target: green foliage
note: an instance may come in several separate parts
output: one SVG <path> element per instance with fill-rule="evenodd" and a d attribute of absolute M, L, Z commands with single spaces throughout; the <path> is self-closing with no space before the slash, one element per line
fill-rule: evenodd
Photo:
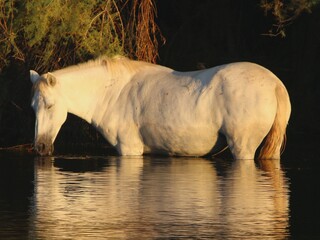
<path fill-rule="evenodd" d="M 58 68 L 101 55 L 128 54 L 132 57 L 139 57 L 139 52 L 132 53 L 133 45 L 142 38 L 132 38 L 132 36 L 137 37 L 129 31 L 135 31 L 141 21 L 150 22 L 157 27 L 154 22 L 154 15 L 155 9 L 152 1 L 148 0 L 84 0 L 80 1 L 60 0 L 28 0 L 24 1 L 12 0 L 0 0 L 0 67 L 7 65 L 9 57 L 21 60 L 25 62 L 40 71 L 46 71 Z M 143 18 L 139 15 L 146 13 L 135 11 L 143 6 L 149 6 L 148 11 L 152 12 L 147 14 L 153 18 Z M 148 38 L 157 39 L 151 34 L 155 35 L 159 32 L 145 29 Z M 157 56 L 157 52 L 156 45 L 152 45 L 144 44 L 150 48 L 153 56 Z M 124 22 L 125 17 L 122 15 L 136 16 L 137 14 L 140 18 L 127 18 L 128 22 Z M 130 6 L 137 6 L 134 13 L 130 12 Z M 156 60 L 147 57 L 143 60 L 150 61 Z"/>
<path fill-rule="evenodd" d="M 264 10 L 266 15 L 271 12 L 275 19 L 275 23 L 269 31 L 268 35 L 272 36 L 276 36 L 281 35 L 279 36 L 285 37 L 285 27 L 292 23 L 294 20 L 304 12 L 311 12 L 312 7 L 320 3 L 320 0 L 291 0 L 287 1 L 283 0 L 261 0 L 261 6 Z"/>
<path fill-rule="evenodd" d="M 7 57 L 12 50 L 17 56 L 19 54 L 19 50 L 17 47 L 15 40 L 16 37 L 13 28 L 13 20 L 16 10 L 13 3 L 13 0 L 0 0 L 0 71 L 7 63 L 8 65 L 8 59 Z"/>

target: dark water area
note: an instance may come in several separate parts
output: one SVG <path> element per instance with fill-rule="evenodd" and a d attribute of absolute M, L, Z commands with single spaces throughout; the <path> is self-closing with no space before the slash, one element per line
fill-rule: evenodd
<path fill-rule="evenodd" d="M 59 155 L 47 158 L 42 158 L 27 154 L 0 153 L 0 239 L 176 239 L 181 238 L 198 239 L 316 239 L 320 237 L 319 207 L 320 189 L 319 172 L 315 165 L 307 164 L 316 162 L 299 150 L 298 146 L 288 142 L 287 148 L 293 150 L 285 152 L 281 161 L 235 161 L 228 158 L 175 158 L 152 156 L 137 158 L 128 158 L 104 155 Z"/>
<path fill-rule="evenodd" d="M 285 83 L 291 98 L 293 111 L 290 119 L 287 146 L 280 163 L 275 161 L 256 162 L 231 160 L 229 153 L 218 158 L 171 158 L 152 156 L 141 158 L 119 158 L 114 151 L 105 150 L 57 148 L 56 156 L 49 158 L 39 158 L 32 155 L 0 152 L 0 239 L 185 239 L 320 239 L 320 207 L 319 152 L 319 113 L 320 109 L 319 60 L 320 52 L 319 5 L 309 14 L 304 14 L 286 29 L 286 38 L 278 38 L 263 36 L 273 24 L 271 13 L 268 21 L 255 1 L 204 1 L 200 4 L 196 1 L 158 1 L 159 25 L 168 42 L 160 48 L 160 63 L 178 70 L 186 71 L 238 61 L 247 61 L 259 63 L 274 72 Z M 34 114 L 30 106 L 30 95 L 31 83 L 28 78 L 30 66 L 13 61 L 3 80 L 3 95 L 8 99 L 1 105 L 0 144 L 4 147 L 32 141 L 34 132 Z M 88 138 L 93 141 L 101 138 L 93 134 L 95 130 L 77 122 L 70 115 L 60 134 L 60 144 Z"/>

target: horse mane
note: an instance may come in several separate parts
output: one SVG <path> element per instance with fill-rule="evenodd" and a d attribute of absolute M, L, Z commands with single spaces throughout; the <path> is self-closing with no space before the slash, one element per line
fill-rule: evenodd
<path fill-rule="evenodd" d="M 122 74 L 126 71 L 132 74 L 136 73 L 144 68 L 148 67 L 168 69 L 168 68 L 158 65 L 142 61 L 132 60 L 124 56 L 120 55 L 116 55 L 112 57 L 102 56 L 97 58 L 93 60 L 90 60 L 86 62 L 75 65 L 70 66 L 54 71 L 53 74 L 63 74 L 75 71 L 82 69 L 100 66 L 106 67 L 111 76 L 118 76 Z M 33 96 L 36 90 L 42 88 L 40 87 L 46 84 L 46 78 L 42 75 L 37 82 L 33 84 L 31 92 L 31 96 Z"/>
<path fill-rule="evenodd" d="M 87 68 L 101 66 L 105 66 L 108 70 L 108 71 L 112 76 L 121 74 L 125 70 L 131 73 L 135 73 L 142 69 L 142 68 L 149 67 L 161 67 L 158 65 L 156 65 L 148 62 L 132 60 L 124 56 L 120 55 L 116 55 L 112 57 L 104 56 L 99 57 L 93 60 L 90 60 L 86 62 L 71 66 L 56 71 L 54 72 L 61 73 L 73 72 L 71 71 Z"/>
<path fill-rule="evenodd" d="M 110 73 L 114 76 L 114 75 L 118 75 L 122 73 L 125 70 L 129 72 L 130 73 L 135 73 L 146 67 L 159 67 L 159 66 L 148 62 L 132 60 L 126 57 L 119 55 L 113 56 L 115 57 L 110 58 L 106 56 L 103 56 L 94 61 L 98 63 L 98 64 L 105 65 Z"/>

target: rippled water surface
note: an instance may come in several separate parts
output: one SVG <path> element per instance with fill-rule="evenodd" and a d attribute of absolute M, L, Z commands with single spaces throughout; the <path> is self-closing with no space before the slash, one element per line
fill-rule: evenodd
<path fill-rule="evenodd" d="M 184 238 L 223 239 L 287 239 L 298 233 L 299 229 L 293 229 L 292 225 L 300 224 L 294 209 L 299 207 L 299 201 L 294 199 L 299 194 L 292 194 L 292 189 L 299 191 L 298 187 L 291 188 L 291 173 L 285 169 L 276 161 L 253 162 L 198 158 L 171 158 L 149 157 L 140 158 L 102 157 L 67 157 L 35 158 L 28 156 L 1 156 L 0 185 L 0 239 L 160 239 Z"/>

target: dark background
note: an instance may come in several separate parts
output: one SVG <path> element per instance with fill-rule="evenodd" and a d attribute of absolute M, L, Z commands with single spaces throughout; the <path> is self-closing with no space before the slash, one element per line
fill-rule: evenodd
<path fill-rule="evenodd" d="M 287 132 L 288 141 L 286 150 L 283 155 L 283 159 L 299 166 L 315 166 L 318 162 L 316 149 L 319 147 L 320 93 L 319 77 L 320 73 L 320 5 L 316 6 L 311 13 L 304 13 L 285 29 L 286 36 L 282 38 L 281 36 L 274 37 L 267 35 L 275 22 L 272 15 L 265 15 L 259 5 L 259 1 L 247 0 L 234 1 L 230 0 L 220 1 L 190 1 L 179 0 L 173 1 L 159 1 L 158 8 L 160 28 L 167 39 L 167 43 L 160 49 L 160 63 L 178 70 L 193 70 L 204 67 L 209 67 L 231 62 L 246 61 L 258 63 L 274 72 L 286 85 L 291 99 L 292 111 Z"/>
<path fill-rule="evenodd" d="M 290 182 L 291 197 L 290 202 L 290 230 L 293 236 L 302 236 L 306 239 L 313 239 L 320 234 L 319 214 L 320 186 L 318 166 L 319 159 L 317 151 L 319 147 L 320 118 L 319 114 L 320 92 L 319 80 L 320 70 L 320 5 L 313 9 L 311 13 L 304 13 L 285 29 L 286 38 L 266 36 L 274 21 L 272 15 L 265 16 L 259 5 L 259 1 L 247 0 L 157 0 L 158 16 L 157 22 L 166 40 L 165 44 L 159 48 L 160 58 L 158 63 L 181 71 L 192 70 L 238 61 L 252 61 L 266 67 L 276 74 L 285 84 L 291 97 L 292 113 L 287 132 L 288 141 L 287 146 L 282 158 L 283 167 Z M 34 131 L 34 115 L 30 105 L 30 96 L 31 84 L 29 80 L 29 67 L 22 63 L 13 61 L 6 73 L 10 78 L 5 88 L 0 89 L 0 96 L 6 96 L 6 100 L 0 102 L 0 147 L 4 147 L 32 142 Z M 55 145 L 58 152 L 67 146 L 67 153 L 73 145 L 79 152 L 78 146 L 91 145 L 107 145 L 104 139 L 90 126 L 75 116 L 69 115 L 59 134 Z M 7 178 L 8 174 L 4 174 L 3 179 Z M 8 182 L 13 181 L 10 177 Z M 6 171 L 5 165 L 2 169 Z"/>
<path fill-rule="evenodd" d="M 274 18 L 270 13 L 267 17 L 259 5 L 259 1 L 249 0 L 227 0 L 221 1 L 203 0 L 199 1 L 187 0 L 158 0 L 157 4 L 158 14 L 157 22 L 167 42 L 159 48 L 160 56 L 158 63 L 182 71 L 193 70 L 238 61 L 248 61 L 258 63 L 274 72 L 285 84 L 289 92 L 292 104 L 292 113 L 288 129 L 288 146 L 284 156 L 301 156 L 305 159 L 315 158 L 317 154 L 314 150 L 318 143 L 319 128 L 319 84 L 318 77 L 320 73 L 320 6 L 315 7 L 311 13 L 304 13 L 285 29 L 286 37 L 273 37 L 266 35 L 274 22 Z M 5 72 L 10 78 L 5 88 L 1 89 L 1 96 L 8 96 L 0 107 L 2 110 L 0 114 L 0 146 L 4 147 L 32 142 L 34 129 L 34 115 L 30 106 L 30 96 L 31 84 L 28 76 L 29 70 L 25 63 L 11 61 L 13 62 Z M 93 128 L 76 117 L 70 115 L 67 121 L 60 132 L 56 142 L 56 146 L 70 144 L 78 145 L 89 144 L 107 144 L 103 139 Z"/>

